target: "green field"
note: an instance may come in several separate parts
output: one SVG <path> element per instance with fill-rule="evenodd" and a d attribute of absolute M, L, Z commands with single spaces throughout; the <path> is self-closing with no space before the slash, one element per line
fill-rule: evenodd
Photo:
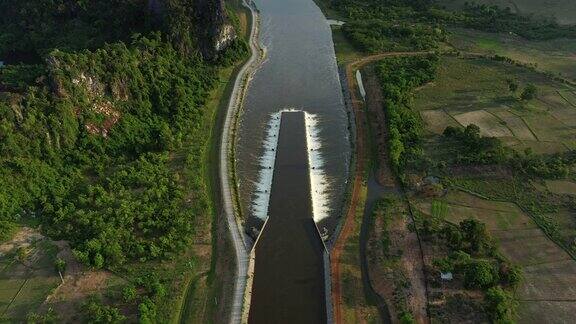
<path fill-rule="evenodd" d="M 505 8 L 510 8 L 514 12 L 523 15 L 532 15 L 547 18 L 553 18 L 560 24 L 576 24 L 576 6 L 573 0 L 551 0 L 547 1 L 539 0 L 465 0 L 440 0 L 439 3 L 444 6 L 450 9 L 458 9 L 463 7 L 466 2 L 476 3 L 490 5 L 496 5 Z"/>
<path fill-rule="evenodd" d="M 576 273 L 576 262 L 562 249 L 548 238 L 535 222 L 515 204 L 507 202 L 501 202 L 486 200 L 461 191 L 450 191 L 448 195 L 444 198 L 449 208 L 445 219 L 456 224 L 466 218 L 473 218 L 485 223 L 492 236 L 498 241 L 499 251 L 511 262 L 522 267 L 524 274 L 524 279 L 516 292 L 515 298 L 520 302 L 519 315 L 519 323 L 557 323 L 564 322 L 569 314 L 576 312 L 576 304 L 558 300 L 576 300 L 576 277 L 572 274 Z M 416 206 L 422 213 L 430 215 L 432 212 L 432 200 L 420 201 Z"/>
<path fill-rule="evenodd" d="M 466 29 L 454 28 L 451 32 L 448 42 L 457 49 L 463 51 L 489 55 L 499 55 L 508 57 L 516 61 L 526 64 L 534 65 L 538 69 L 565 78 L 572 80 L 576 80 L 576 41 L 572 39 L 557 39 L 545 41 L 529 41 L 513 34 L 497 33 L 488 33 Z"/>
<path fill-rule="evenodd" d="M 440 66 L 436 80 L 430 84 L 422 88 L 415 94 L 414 107 L 419 110 L 430 134 L 441 134 L 447 126 L 475 124 L 480 127 L 481 135 L 498 137 L 508 145 L 522 151 L 526 148 L 530 148 L 537 153 L 547 153 L 562 152 L 576 147 L 576 108 L 574 104 L 575 88 L 571 86 L 552 80 L 544 74 L 526 68 L 482 58 L 472 59 L 465 59 L 454 57 L 445 57 Z M 527 84 L 534 84 L 538 89 L 538 98 L 531 100 L 518 100 L 519 94 Z M 514 79 L 520 89 L 513 93 L 508 88 L 509 79 Z"/>

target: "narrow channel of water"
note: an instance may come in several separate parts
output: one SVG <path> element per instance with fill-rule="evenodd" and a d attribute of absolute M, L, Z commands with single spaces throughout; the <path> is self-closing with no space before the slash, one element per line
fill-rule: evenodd
<path fill-rule="evenodd" d="M 317 136 L 320 144 L 319 155 L 322 160 L 322 171 L 325 176 L 326 188 L 320 197 L 326 198 L 321 203 L 327 207 L 326 217 L 319 221 L 319 229 L 328 233 L 332 232 L 340 214 L 347 180 L 350 155 L 348 121 L 343 100 L 329 23 L 312 0 L 255 0 L 261 15 L 261 26 L 260 41 L 267 51 L 267 60 L 255 75 L 250 86 L 241 120 L 236 151 L 236 158 L 241 202 L 247 222 L 247 232 L 255 237 L 265 217 L 257 217 L 255 204 L 264 148 L 264 142 L 271 115 L 283 109 L 292 108 L 306 111 L 316 116 Z"/>
<path fill-rule="evenodd" d="M 269 218 L 256 245 L 255 272 L 252 290 L 252 298 L 248 322 L 252 324 L 285 323 L 326 323 L 322 254 L 323 244 L 312 219 L 312 207 L 310 191 L 309 163 L 307 157 L 307 147 L 304 112 L 285 112 L 282 116 L 278 141 L 273 181 L 270 198 Z"/>
<path fill-rule="evenodd" d="M 249 318 L 249 323 L 321 323 L 326 321 L 326 312 L 323 271 L 322 243 L 314 224 L 314 218 L 323 234 L 332 234 L 340 216 L 347 183 L 350 157 L 350 148 L 347 113 L 344 104 L 329 22 L 312 0 L 255 0 L 261 19 L 260 41 L 267 53 L 267 59 L 254 76 L 249 88 L 240 122 L 236 150 L 236 163 L 240 198 L 244 215 L 247 220 L 246 231 L 255 238 L 268 215 L 269 219 L 256 246 L 256 260 Z M 280 110 L 298 109 L 307 113 L 285 113 L 278 133 L 273 119 Z M 280 134 L 275 152 L 275 134 Z"/>

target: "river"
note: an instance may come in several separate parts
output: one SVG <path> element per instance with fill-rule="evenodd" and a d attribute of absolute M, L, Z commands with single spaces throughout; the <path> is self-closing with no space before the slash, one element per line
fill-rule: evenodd
<path fill-rule="evenodd" d="M 240 121 L 235 157 L 241 207 L 246 221 L 246 231 L 255 239 L 268 214 L 270 219 L 257 246 L 255 270 L 250 312 L 250 323 L 280 323 L 285 322 L 316 323 L 325 321 L 324 289 L 322 255 L 323 246 L 314 226 L 314 219 L 323 235 L 331 235 L 339 219 L 349 176 L 350 146 L 348 117 L 344 103 L 329 23 L 312 0 L 259 0 L 254 2 L 260 11 L 260 41 L 267 54 L 265 62 L 259 68 L 250 84 Z M 271 120 L 280 110 L 293 109 L 305 111 L 310 118 L 304 128 L 302 122 L 282 121 L 280 133 L 290 137 L 278 143 L 278 153 L 274 149 L 277 123 Z M 304 166 L 311 166 L 313 177 L 308 181 L 301 177 Z M 314 141 L 306 143 L 306 128 L 314 137 Z M 296 158 L 302 163 L 296 170 L 291 160 Z M 306 162 L 306 154 L 301 154 L 304 146 L 312 158 Z M 270 166 L 281 167 L 276 169 L 272 180 Z M 291 164 L 292 170 L 286 169 L 286 163 Z"/>
<path fill-rule="evenodd" d="M 320 229 L 331 234 L 341 213 L 342 203 L 346 187 L 350 157 L 348 119 L 343 100 L 329 22 L 312 0 L 261 0 L 255 2 L 261 14 L 261 28 L 260 39 L 262 46 L 266 48 L 267 58 L 255 75 L 250 85 L 240 123 L 237 142 L 236 159 L 240 198 L 244 216 L 248 219 L 247 231 L 254 236 L 254 229 L 259 229 L 265 217 L 254 212 L 261 161 L 264 150 L 263 144 L 271 114 L 287 108 L 293 108 L 305 111 L 317 117 L 318 136 L 321 147 L 318 152 L 322 159 L 326 185 L 320 189 L 322 195 L 320 204 L 327 210 L 317 219 Z"/>

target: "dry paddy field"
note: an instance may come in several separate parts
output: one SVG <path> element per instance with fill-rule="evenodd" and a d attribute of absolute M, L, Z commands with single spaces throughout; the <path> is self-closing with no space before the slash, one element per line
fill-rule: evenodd
<path fill-rule="evenodd" d="M 485 223 L 491 234 L 498 242 L 501 253 L 512 262 L 522 267 L 524 274 L 524 280 L 516 292 L 515 297 L 520 302 L 519 313 L 519 323 L 570 323 L 576 313 L 576 262 L 562 249 L 548 238 L 539 228 L 535 222 L 514 203 L 489 201 L 461 191 L 451 191 L 445 198 L 448 208 L 446 220 L 457 223 L 466 218 L 473 218 Z M 422 201 L 417 204 L 417 208 L 425 214 L 431 215 L 431 201 Z"/>
<path fill-rule="evenodd" d="M 445 57 L 438 71 L 438 76 L 434 82 L 422 88 L 415 94 L 414 107 L 419 110 L 429 133 L 433 135 L 440 135 L 447 126 L 476 124 L 480 127 L 482 135 L 498 137 L 508 145 L 522 151 L 529 147 L 536 153 L 550 153 L 561 152 L 576 148 L 576 88 L 553 80 L 541 73 L 525 68 L 481 58 L 471 59 L 452 57 Z M 529 83 L 537 85 L 539 93 L 537 99 L 526 101 L 517 100 L 522 89 Z M 514 79 L 520 86 L 520 90 L 515 93 L 509 92 L 508 79 Z"/>

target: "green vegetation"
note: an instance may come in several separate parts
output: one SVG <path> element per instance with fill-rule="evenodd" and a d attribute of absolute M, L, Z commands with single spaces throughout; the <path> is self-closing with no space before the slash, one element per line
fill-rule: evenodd
<path fill-rule="evenodd" d="M 503 9 L 497 6 L 490 6 L 479 4 L 467 3 L 461 12 L 452 12 L 448 15 L 444 12 L 433 13 L 439 18 L 444 19 L 460 26 L 470 28 L 491 32 L 511 32 L 519 35 L 527 39 L 532 39 L 543 40 L 559 38 L 576 38 L 576 26 L 567 26 L 559 25 L 557 22 L 546 19 L 539 19 L 514 13 L 508 8 Z"/>
<path fill-rule="evenodd" d="M 517 306 L 517 302 L 514 300 L 512 295 L 508 292 L 499 287 L 493 287 L 487 290 L 486 297 L 485 296 L 487 310 L 491 316 L 491 319 L 496 323 L 507 323 L 511 322 L 515 315 L 515 310 Z"/>
<path fill-rule="evenodd" d="M 386 115 L 388 120 L 390 160 L 393 168 L 401 174 L 407 165 L 416 163 L 422 152 L 420 146 L 423 127 L 421 120 L 417 113 L 410 108 L 411 98 L 411 92 L 416 88 L 425 84 L 433 79 L 438 62 L 438 57 L 433 55 L 421 57 L 406 57 L 386 59 L 378 64 L 376 70 L 380 80 L 383 95 L 385 99 Z"/>
<path fill-rule="evenodd" d="M 342 29 L 335 29 L 335 43 L 341 63 L 359 58 L 350 45 L 360 51 L 372 53 L 434 50 L 443 56 L 386 58 L 375 67 L 380 79 L 386 114 L 389 158 L 394 171 L 401 178 L 409 199 L 418 205 L 416 230 L 424 238 L 423 253 L 435 259 L 433 270 L 454 272 L 454 283 L 447 283 L 446 295 L 436 273 L 427 275 L 428 283 L 441 290 L 444 298 L 429 295 L 432 318 L 444 322 L 513 322 L 518 315 L 522 322 L 563 321 L 566 311 L 561 305 L 546 302 L 556 298 L 553 292 L 573 281 L 566 273 L 576 266 L 573 261 L 576 224 L 573 220 L 576 210 L 574 140 L 576 93 L 572 80 L 576 74 L 573 55 L 576 25 L 528 13 L 553 10 L 541 2 L 482 0 L 472 3 L 456 0 L 421 1 L 393 0 L 378 1 L 336 0 L 331 5 L 346 22 Z M 378 243 L 386 256 L 395 255 L 393 239 L 384 236 Z M 479 298 L 454 293 L 454 287 L 483 291 Z M 429 190 L 431 179 L 440 179 L 436 185 L 447 190 Z M 516 298 L 527 299 L 518 304 Z"/>
<path fill-rule="evenodd" d="M 519 64 L 535 69 L 543 71 L 555 77 L 571 80 L 573 83 L 576 79 L 576 67 L 573 54 L 576 49 L 576 43 L 573 39 L 567 38 L 563 38 L 548 40 L 528 40 L 518 35 L 506 33 L 492 33 L 460 28 L 449 28 L 448 43 L 459 51 L 464 52 L 476 53 L 480 55 L 494 56 L 496 55 L 508 58 Z"/>
<path fill-rule="evenodd" d="M 415 95 L 414 108 L 422 115 L 428 135 L 432 141 L 434 149 L 430 150 L 439 159 L 448 159 L 455 153 L 444 149 L 445 143 L 436 142 L 436 134 L 442 134 L 447 127 L 465 127 L 472 124 L 479 126 L 482 137 L 498 137 L 504 145 L 522 154 L 528 147 L 534 154 L 549 154 L 565 152 L 576 147 L 573 138 L 575 134 L 572 126 L 576 122 L 570 95 L 576 90 L 572 86 L 556 81 L 545 75 L 524 67 L 500 61 L 481 58 L 468 59 L 455 57 L 443 57 L 433 86 L 420 89 Z M 520 96 L 524 89 L 530 89 L 532 100 L 521 100 Z M 510 92 L 510 83 L 518 85 L 518 91 Z M 535 94 L 529 84 L 537 88 Z"/>
<path fill-rule="evenodd" d="M 179 0 L 167 1 L 160 11 L 148 9 L 148 1 L 3 1 L 0 5 L 0 58 L 8 63 L 0 72 L 0 181 L 5 185 L 0 188 L 0 234 L 3 240 L 10 236 L 16 224 L 33 219 L 50 238 L 69 241 L 78 260 L 91 267 L 111 270 L 127 278 L 134 286 L 116 297 L 104 299 L 104 306 L 91 301 L 85 309 L 94 322 L 120 322 L 127 314 L 121 312 L 138 312 L 143 323 L 167 319 L 164 305 L 176 298 L 183 288 L 167 290 L 187 272 L 198 270 L 185 266 L 193 239 L 205 234 L 213 216 L 207 174 L 202 166 L 209 147 L 215 106 L 207 107 L 207 102 L 223 71 L 246 56 L 248 48 L 244 40 L 238 38 L 222 53 L 208 53 L 212 43 L 207 34 L 212 27 L 208 12 L 196 12 L 197 8 Z M 106 304 L 116 302 L 116 298 L 130 304 L 120 311 Z M 65 263 L 58 261 L 52 267 L 64 272 Z"/>
<path fill-rule="evenodd" d="M 484 223 L 472 218 L 465 218 L 456 225 L 450 222 L 452 215 L 447 212 L 440 215 L 434 212 L 437 208 L 434 201 L 431 205 L 431 214 L 427 215 L 416 212 L 416 223 L 423 240 L 423 244 L 437 247 L 433 249 L 435 258 L 433 262 L 435 276 L 438 272 L 447 273 L 453 273 L 458 284 L 469 290 L 479 290 L 484 291 L 488 305 L 486 309 L 491 318 L 497 318 L 501 316 L 499 307 L 493 297 L 490 292 L 496 289 L 511 297 L 510 291 L 517 287 L 522 277 L 521 270 L 511 264 L 499 254 L 499 249 Z M 511 314 L 515 314 L 514 303 L 506 303 L 507 311 Z M 443 251 L 440 255 L 437 251 Z M 512 320 L 511 316 L 506 320 Z"/>
<path fill-rule="evenodd" d="M 121 323 L 127 318 L 120 314 L 119 310 L 115 307 L 102 304 L 102 302 L 94 299 L 92 299 L 84 305 L 85 311 L 86 312 L 88 321 L 95 324 L 114 323 L 114 324 Z M 145 321 L 141 321 L 145 323 Z"/>
<path fill-rule="evenodd" d="M 331 3 L 331 8 L 335 8 L 348 22 L 343 28 L 344 33 L 358 48 L 366 52 L 421 50 L 437 49 L 441 43 L 447 39 L 446 27 L 461 27 L 494 33 L 513 33 L 529 40 L 546 40 L 562 38 L 576 38 L 576 25 L 571 26 L 561 25 L 552 20 L 525 15 L 513 12 L 508 8 L 466 2 L 464 5 L 448 9 L 439 1 L 425 1 L 393 0 L 379 1 L 338 0 Z"/>
<path fill-rule="evenodd" d="M 537 91 L 538 93 L 536 86 L 532 84 L 528 84 L 524 89 L 522 92 L 521 97 L 522 100 L 531 100 L 536 98 L 537 96 Z"/>
<path fill-rule="evenodd" d="M 454 151 L 458 153 L 455 159 L 457 163 L 479 163 L 484 164 L 497 163 L 506 159 L 506 152 L 501 142 L 497 138 L 491 137 L 484 137 L 480 135 L 480 128 L 474 124 L 469 124 L 465 129 L 449 126 L 445 129 L 443 134 L 447 141 L 451 141 L 455 147 Z"/>
<path fill-rule="evenodd" d="M 355 21 L 345 24 L 342 28 L 343 32 L 352 42 L 352 43 L 365 52 L 372 53 L 384 52 L 407 51 L 421 51 L 434 49 L 438 46 L 438 42 L 444 40 L 444 36 L 440 30 L 420 25 L 415 26 L 408 24 L 399 25 L 394 23 L 386 22 L 379 20 L 369 20 L 367 21 Z"/>

